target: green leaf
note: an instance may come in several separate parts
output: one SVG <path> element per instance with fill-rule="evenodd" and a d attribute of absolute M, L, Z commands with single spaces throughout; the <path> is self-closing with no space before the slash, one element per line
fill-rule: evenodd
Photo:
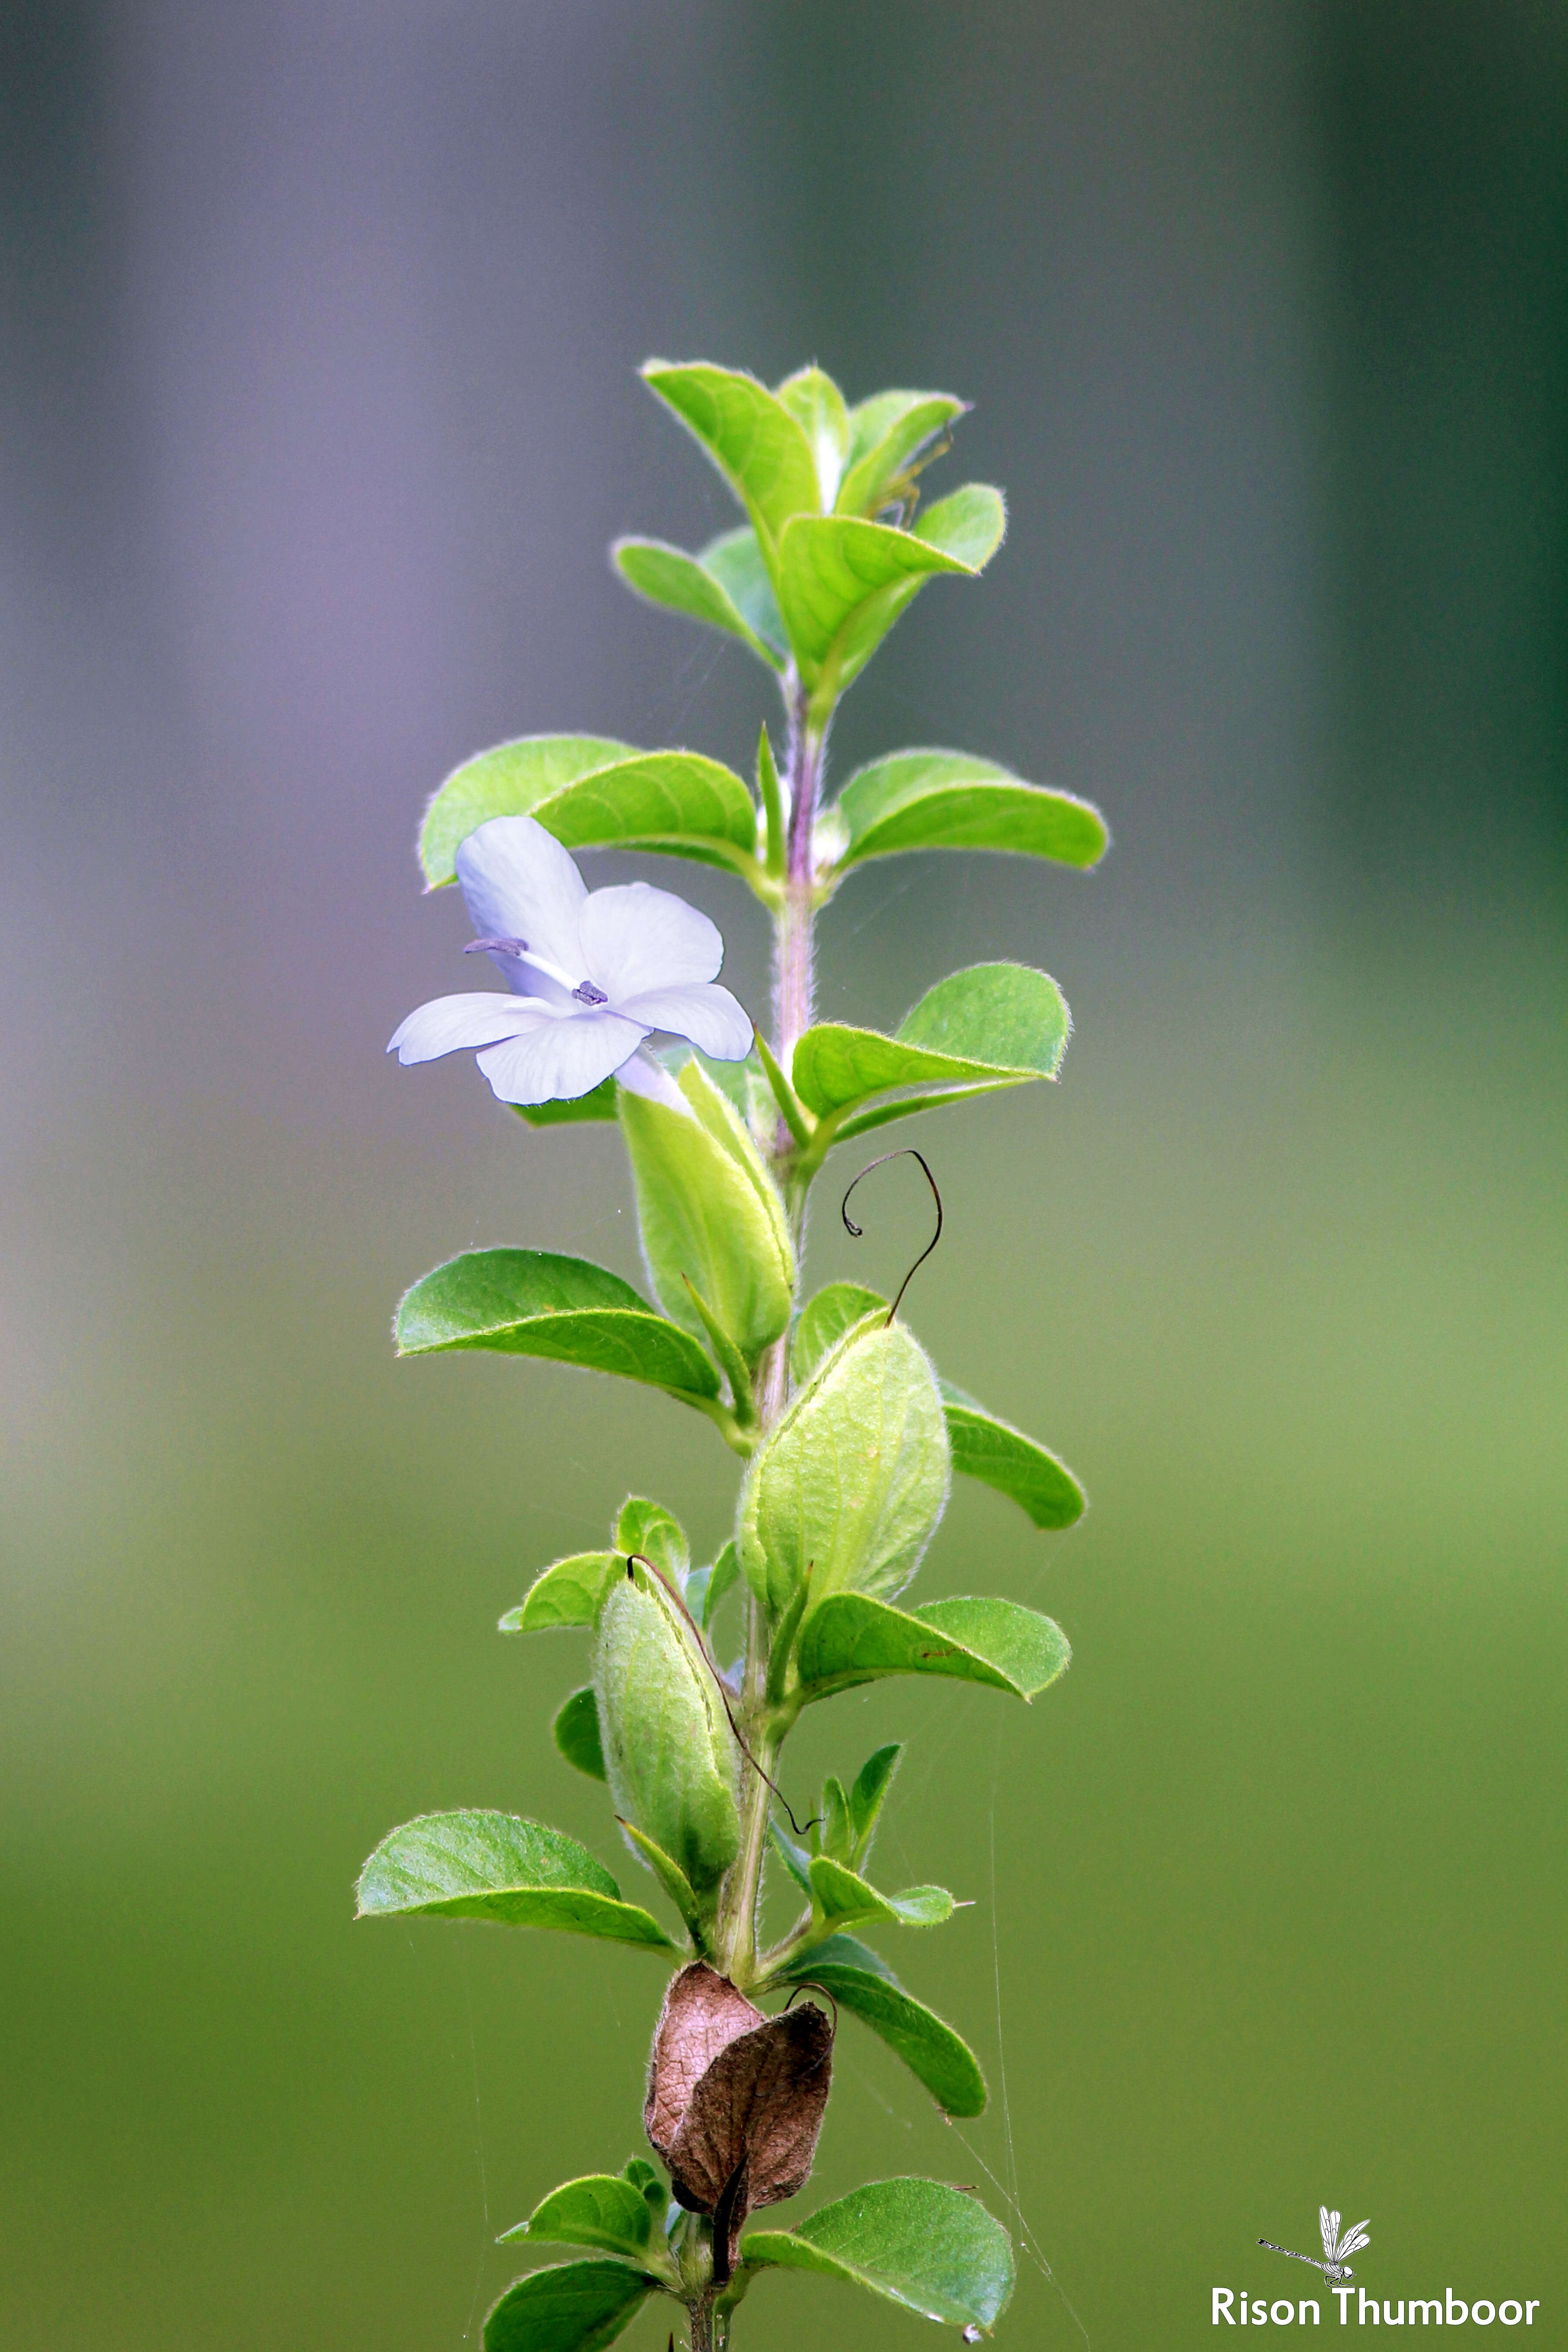
<path fill-rule="evenodd" d="M 832 1023 L 807 1029 L 796 1045 L 792 1073 L 795 1090 L 817 1117 L 840 1117 L 874 1096 L 895 1088 L 979 1083 L 989 1088 L 1056 1076 L 1071 1031 L 1068 1008 L 1055 982 L 1045 973 L 1012 962 L 997 962 L 969 968 L 938 982 L 911 1009 L 894 1036 Z"/>
<path fill-rule="evenodd" d="M 983 569 L 1004 541 L 1006 524 L 1005 504 L 1002 493 L 989 485 L 967 484 L 929 508 L 913 524 L 913 535 L 926 541 L 975 572 Z"/>
<path fill-rule="evenodd" d="M 783 667 L 783 656 L 755 630 L 722 583 L 701 559 L 658 541 L 625 537 L 612 544 L 612 558 L 630 588 L 646 601 L 719 629 L 739 639 L 761 660 L 776 670 Z M 755 536 L 747 526 L 746 534 L 755 546 Z"/>
<path fill-rule="evenodd" d="M 802 679 L 811 688 L 823 683 L 830 694 L 843 692 L 927 578 L 940 572 L 973 576 L 982 562 L 946 547 L 925 528 L 909 531 L 851 516 L 802 514 L 786 525 L 780 545 L 779 608 Z"/>
<path fill-rule="evenodd" d="M 889 1302 L 879 1294 L 854 1283 L 841 1281 L 826 1285 L 813 1297 L 800 1314 L 791 1339 L 790 1363 L 792 1377 L 798 1386 L 808 1384 L 826 1355 L 850 1328 L 879 1307 L 885 1311 Z"/>
<path fill-rule="evenodd" d="M 445 780 L 429 801 L 419 835 L 419 857 L 427 886 L 434 888 L 454 881 L 456 853 L 463 839 L 489 818 L 503 814 L 534 814 L 584 775 L 630 756 L 632 748 L 615 739 L 564 734 L 532 736 L 505 742 L 466 761 Z"/>
<path fill-rule="evenodd" d="M 645 381 L 692 432 L 743 505 L 764 543 L 773 544 L 791 515 L 818 510 L 819 489 L 813 451 L 802 426 L 779 398 L 751 375 L 706 363 L 677 364 L 649 360 L 641 370 Z"/>
<path fill-rule="evenodd" d="M 519 2280 L 502 2295 L 486 2318 L 483 2334 L 484 2352 L 602 2352 L 623 2330 L 648 2295 L 658 2290 L 656 2279 L 615 2261 L 588 2261 L 548 2267 Z"/>
<path fill-rule="evenodd" d="M 958 2117 L 973 2117 L 984 2112 L 988 2094 L 979 2064 L 963 2039 L 931 2010 L 906 1992 L 880 1957 L 851 1936 L 838 1935 L 809 1951 L 782 1972 L 783 1980 L 819 1983 L 838 2003 L 880 2036 L 917 2077 L 946 2114 Z"/>
<path fill-rule="evenodd" d="M 739 1555 L 733 1540 L 730 1538 L 723 1546 L 710 1572 L 702 1598 L 700 1622 L 704 1632 L 708 1631 L 725 1595 L 737 1582 L 740 1573 Z"/>
<path fill-rule="evenodd" d="M 465 1253 L 414 1284 L 396 1310 L 395 1335 L 400 1356 L 474 1349 L 537 1356 L 662 1387 L 689 1402 L 718 1398 L 719 1379 L 708 1357 L 685 1330 L 654 1312 L 626 1282 L 587 1261 L 531 1249 L 489 1249 Z"/>
<path fill-rule="evenodd" d="M 853 1839 L 851 1859 L 858 1869 L 868 1857 L 882 1807 L 903 1751 L 901 1743 L 893 1743 L 879 1748 L 863 1767 L 849 1795 Z"/>
<path fill-rule="evenodd" d="M 854 2283 L 927 2318 L 989 2331 L 1010 2298 L 1015 2268 L 1008 2234 L 974 2197 L 942 2182 L 908 2178 L 868 2184 L 826 2207 L 791 2231 L 751 2231 L 742 2240 L 741 2255 L 748 2264 L 810 2270 Z"/>
<path fill-rule="evenodd" d="M 518 1117 L 533 1128 L 545 1128 L 562 1124 L 614 1121 L 617 1115 L 617 1088 L 613 1076 L 580 1097 L 552 1100 L 537 1105 L 510 1105 Z"/>
<path fill-rule="evenodd" d="M 674 1516 L 662 1504 L 629 1496 L 619 1511 L 614 1531 L 615 1552 L 624 1558 L 636 1553 L 654 1563 L 680 1588 L 684 1588 L 690 1563 L 689 1545 L 686 1534 Z"/>
<path fill-rule="evenodd" d="M 1082 1516 L 1088 1502 L 1080 1485 L 1062 1463 L 1035 1441 L 996 1417 L 949 1383 L 940 1381 L 955 1471 L 990 1486 L 1018 1504 L 1037 1528 L 1053 1530 L 1069 1528 Z"/>
<path fill-rule="evenodd" d="M 659 1882 L 687 1926 L 700 1950 L 704 1916 L 702 1906 L 683 1871 L 653 1840 L 632 1823 L 622 1819 L 618 1826 Z"/>
<path fill-rule="evenodd" d="M 522 1602 L 503 1615 L 498 1628 L 504 1633 L 521 1633 L 593 1625 L 606 1580 L 618 1564 L 611 1552 L 602 1551 L 572 1556 L 552 1564 L 535 1580 Z"/>
<path fill-rule="evenodd" d="M 787 661 L 788 645 L 770 571 L 755 530 L 746 523 L 710 541 L 701 551 L 698 560 L 723 589 L 749 627 L 761 639 L 775 668 L 783 668 Z"/>
<path fill-rule="evenodd" d="M 468 761 L 444 782 L 429 805 L 421 839 L 421 858 L 430 887 L 454 880 L 458 848 L 479 825 L 497 816 L 528 813 L 569 849 L 599 846 L 647 849 L 688 857 L 750 876 L 755 871 L 756 811 L 750 792 L 735 772 L 704 755 L 679 750 L 644 753 L 598 739 L 536 738 L 501 745 Z M 552 747 L 593 744 L 601 756 L 566 782 L 552 781 L 568 757 Z"/>
<path fill-rule="evenodd" d="M 802 1631 L 797 1656 L 799 1676 L 811 1700 L 891 1674 L 914 1674 L 963 1679 L 994 1687 L 1028 1700 L 1057 1679 L 1071 1660 L 1067 1639 L 1051 1619 L 1005 1600 L 958 1597 L 902 1612 L 862 1593 L 842 1592 L 813 1610 Z"/>
<path fill-rule="evenodd" d="M 358 1916 L 430 1914 L 572 1931 L 662 1951 L 678 1949 L 648 1913 L 622 1900 L 616 1882 L 586 1849 L 559 1832 L 498 1811 L 466 1811 L 422 1817 L 395 1831 L 378 1846 L 364 1866 L 358 1886 Z"/>
<path fill-rule="evenodd" d="M 1076 796 L 1024 782 L 994 762 L 951 751 L 919 750 L 892 754 L 860 769 L 847 781 L 824 823 L 826 828 L 842 827 L 845 845 L 836 862 L 842 867 L 896 852 L 938 848 L 985 850 L 1043 857 L 1085 869 L 1096 865 L 1110 843 L 1099 809 Z"/>
<path fill-rule="evenodd" d="M 811 1858 L 809 1873 L 815 1900 L 823 1918 L 837 1928 L 862 1920 L 893 1921 L 906 1926 L 929 1927 L 946 1923 L 956 1906 L 949 1891 L 933 1885 L 910 1888 L 895 1896 L 885 1895 L 840 1862 L 824 1853 Z"/>
<path fill-rule="evenodd" d="M 617 1815 L 642 1830 L 677 1865 L 699 1894 L 706 1895 L 735 1857 L 741 1840 L 734 1794 L 740 1760 L 722 1700 L 691 1631 L 662 1588 L 639 1570 L 611 1581 L 601 1607 L 595 1640 L 594 1676 L 609 1783 Z"/>
<path fill-rule="evenodd" d="M 585 2176 L 555 2188 L 527 2220 L 503 2233 L 498 2242 L 505 2243 L 521 2240 L 549 2243 L 585 2245 L 634 2257 L 647 2248 L 652 2231 L 652 2213 L 641 2189 L 622 2176 Z"/>
<path fill-rule="evenodd" d="M 968 404 L 949 395 L 892 390 L 861 403 L 850 413 L 851 439 L 849 462 L 836 499 L 837 512 L 848 515 L 873 515 L 894 499 L 907 496 L 912 488 L 912 462 L 931 440 L 966 410 Z"/>
<path fill-rule="evenodd" d="M 945 1503 L 949 1470 L 945 1419 L 928 1360 L 905 1327 L 877 1324 L 854 1328 L 794 1401 L 749 1465 L 740 1509 L 741 1566 L 752 1590 L 776 1620 L 784 1616 L 811 1570 L 806 1633 L 826 1597 L 845 1591 L 895 1595 L 913 1576 Z"/>
<path fill-rule="evenodd" d="M 812 1885 L 809 1874 L 811 1856 L 807 1850 L 795 1843 L 784 1833 L 774 1820 L 770 1815 L 769 1827 L 773 1842 L 787 1872 L 809 1899 L 812 1895 Z"/>
<path fill-rule="evenodd" d="M 823 1852 L 835 1860 L 847 1865 L 850 1863 L 853 1840 L 853 1831 L 848 1800 L 841 1782 L 835 1777 L 829 1776 L 824 1785 L 821 1809 L 823 1816 L 821 1842 Z"/>
<path fill-rule="evenodd" d="M 554 1742 L 563 1758 L 575 1769 L 602 1783 L 607 1780 L 595 1690 L 589 1685 L 572 1693 L 556 1715 L 552 1727 Z"/>
<path fill-rule="evenodd" d="M 835 382 L 817 366 L 799 370 L 777 387 L 777 398 L 801 425 L 814 457 L 822 511 L 831 512 L 847 457 L 851 436 L 850 419 L 842 393 Z"/>
<path fill-rule="evenodd" d="M 656 2168 L 645 2158 L 634 2156 L 626 2163 L 622 2176 L 642 2195 L 648 2205 L 655 2223 L 661 2223 L 670 2202 L 669 2191 Z"/>
<path fill-rule="evenodd" d="M 783 1205 L 741 1120 L 693 1060 L 683 1067 L 677 1081 L 694 1115 L 622 1089 L 621 1122 L 632 1164 L 644 1251 L 655 1288 L 671 1318 L 689 1332 L 701 1334 L 705 1326 L 686 1285 L 693 1283 L 744 1359 L 751 1362 L 786 1328 L 793 1301 L 794 1257 Z"/>

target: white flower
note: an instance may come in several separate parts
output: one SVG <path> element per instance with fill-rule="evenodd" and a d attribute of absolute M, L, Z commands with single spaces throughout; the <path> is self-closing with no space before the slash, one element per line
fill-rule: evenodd
<path fill-rule="evenodd" d="M 613 1073 L 632 1088 L 687 1107 L 662 1068 L 641 1048 L 652 1031 L 672 1032 L 717 1059 L 741 1060 L 752 1051 L 753 1025 L 733 995 L 713 981 L 724 957 L 722 938 L 711 920 L 676 896 L 637 881 L 589 893 L 569 853 L 535 819 L 521 815 L 492 818 L 466 838 L 457 853 L 457 876 L 479 936 L 466 952 L 489 952 L 514 993 L 478 992 L 439 998 L 411 1013 L 388 1044 L 405 1066 L 468 1048 L 500 1100 L 528 1106 L 584 1096 Z"/>

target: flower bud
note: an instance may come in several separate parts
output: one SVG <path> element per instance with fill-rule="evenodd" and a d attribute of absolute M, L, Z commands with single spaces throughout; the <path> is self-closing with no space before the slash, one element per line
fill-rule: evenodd
<path fill-rule="evenodd" d="M 740 1755 L 719 1693 L 694 1636 L 671 1601 L 644 1568 L 612 1575 L 599 1607 L 595 1649 L 594 1680 L 606 1774 L 616 1810 L 675 1861 L 699 1895 L 712 1887 L 737 1855 L 741 1835 L 735 1796 Z"/>
<path fill-rule="evenodd" d="M 687 2209 L 714 2216 L 715 2273 L 721 2283 L 733 2269 L 747 2212 L 794 2196 L 809 2178 L 830 2084 L 833 2031 L 824 2012 L 809 2001 L 773 2018 L 764 2017 L 733 1985 L 700 1960 L 671 1979 L 654 2041 L 645 2112 L 647 2135 L 669 2169 L 677 2200 Z"/>

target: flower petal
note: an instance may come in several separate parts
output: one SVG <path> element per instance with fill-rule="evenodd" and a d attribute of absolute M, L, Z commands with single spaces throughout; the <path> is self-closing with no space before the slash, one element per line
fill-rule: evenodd
<path fill-rule="evenodd" d="M 490 819 L 469 835 L 456 852 L 457 876 L 478 936 L 521 938 L 535 950 L 574 974 L 581 971 L 583 956 L 578 936 L 579 914 L 589 894 L 569 853 L 531 816 L 516 815 Z"/>
<path fill-rule="evenodd" d="M 616 1003 L 638 991 L 712 982 L 724 958 L 722 937 L 709 918 L 673 894 L 640 882 L 597 890 L 587 896 L 578 917 L 585 975 Z"/>
<path fill-rule="evenodd" d="M 616 1010 L 648 1027 L 683 1036 L 705 1053 L 718 1059 L 742 1060 L 751 1053 L 754 1034 L 752 1023 L 731 992 L 717 983 L 655 987 L 617 1000 Z"/>
<path fill-rule="evenodd" d="M 387 1052 L 396 1051 L 404 1066 L 435 1058 L 457 1050 L 486 1048 L 531 1032 L 550 1016 L 547 1008 L 536 1001 L 489 992 L 449 995 L 426 1003 L 408 1015 L 389 1042 Z"/>
<path fill-rule="evenodd" d="M 495 1045 L 479 1054 L 479 1066 L 500 1100 L 531 1106 L 555 1099 L 573 1099 L 587 1093 L 632 1056 L 647 1031 L 640 1025 L 605 1009 L 551 1018 L 529 1034 Z"/>

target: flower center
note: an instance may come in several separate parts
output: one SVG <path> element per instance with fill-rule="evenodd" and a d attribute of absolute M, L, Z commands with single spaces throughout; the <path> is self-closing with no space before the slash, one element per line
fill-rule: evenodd
<path fill-rule="evenodd" d="M 607 995 L 588 980 L 574 982 L 571 973 L 546 957 L 531 950 L 527 940 L 521 938 L 499 936 L 477 939 L 467 945 L 464 953 L 496 951 L 510 955 L 528 961 L 568 990 L 574 1000 L 585 1006 L 594 1007 L 608 1003 Z"/>

